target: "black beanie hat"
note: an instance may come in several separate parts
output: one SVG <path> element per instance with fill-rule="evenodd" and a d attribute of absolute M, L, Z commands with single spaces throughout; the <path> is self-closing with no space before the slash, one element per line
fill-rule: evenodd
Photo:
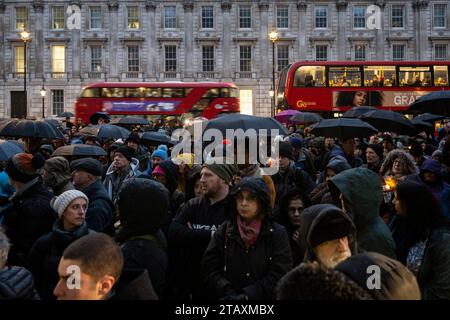
<path fill-rule="evenodd" d="M 384 149 L 382 145 L 378 144 L 370 144 L 366 147 L 372 149 L 378 156 L 380 158 L 380 162 L 383 158 Z"/>
<path fill-rule="evenodd" d="M 349 219 L 345 219 L 342 214 L 337 211 L 331 211 L 320 220 L 309 233 L 309 241 L 312 248 L 314 248 L 323 243 L 327 241 L 343 238 L 343 237 L 352 235 L 355 231 L 355 227 Z"/>
<path fill-rule="evenodd" d="M 131 162 L 134 154 L 134 149 L 131 148 L 127 146 L 124 145 L 119 147 L 115 150 L 115 153 L 121 153 L 127 160 Z"/>
<path fill-rule="evenodd" d="M 279 145 L 279 156 L 281 157 L 285 157 L 290 159 L 293 160 L 293 150 L 292 146 L 290 142 L 280 142 Z"/>
<path fill-rule="evenodd" d="M 26 183 L 36 178 L 39 174 L 38 170 L 44 166 L 45 162 L 45 158 L 41 154 L 37 153 L 33 155 L 26 153 L 19 153 L 8 159 L 7 165 L 5 170 L 9 177 L 14 180 L 19 182 Z"/>

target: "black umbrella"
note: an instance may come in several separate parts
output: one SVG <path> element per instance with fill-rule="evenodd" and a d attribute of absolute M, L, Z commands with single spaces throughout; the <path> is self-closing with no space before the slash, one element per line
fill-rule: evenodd
<path fill-rule="evenodd" d="M 302 112 L 299 114 L 295 115 L 290 118 L 291 122 L 295 123 L 296 124 L 309 124 L 316 123 L 322 120 L 323 118 L 319 115 L 315 113 L 309 112 Z"/>
<path fill-rule="evenodd" d="M 242 129 L 245 133 L 248 129 L 252 129 L 256 130 L 256 134 L 259 135 L 259 130 L 266 130 L 267 135 L 271 134 L 271 129 L 279 130 L 279 134 L 283 135 L 287 135 L 287 130 L 283 125 L 273 118 L 267 117 L 262 117 L 242 114 L 236 113 L 228 114 L 221 117 L 215 119 L 209 120 L 205 127 L 205 131 L 209 129 L 217 129 L 221 131 L 225 139 L 226 135 L 226 129 L 233 129 L 231 130 Z"/>
<path fill-rule="evenodd" d="M 162 144 L 175 145 L 176 141 L 171 140 L 171 138 L 165 134 L 160 132 L 150 131 L 143 133 L 140 138 L 143 141 L 153 145 Z"/>
<path fill-rule="evenodd" d="M 342 117 L 347 118 L 357 118 L 367 112 L 377 110 L 375 107 L 367 106 L 360 106 L 358 107 L 354 107 L 345 112 L 342 116 Z"/>
<path fill-rule="evenodd" d="M 52 157 L 57 156 L 106 156 L 107 152 L 102 148 L 94 145 L 78 144 L 73 144 L 75 145 L 71 145 L 63 146 L 58 148 L 53 152 Z"/>
<path fill-rule="evenodd" d="M 99 119 L 102 118 L 105 120 L 110 120 L 111 117 L 110 117 L 108 113 L 104 112 L 97 112 L 93 114 L 89 117 L 89 122 L 94 125 L 96 125 L 97 124 Z"/>
<path fill-rule="evenodd" d="M 61 117 L 68 118 L 76 116 L 71 112 L 63 112 L 59 114 L 58 113 L 58 117 Z"/>
<path fill-rule="evenodd" d="M 325 119 L 315 124 L 310 132 L 315 135 L 318 136 L 343 138 L 358 137 L 365 137 L 369 136 L 378 132 L 378 130 L 371 125 L 359 119 L 347 118 L 337 118 L 335 119 Z"/>
<path fill-rule="evenodd" d="M 88 126 L 81 129 L 75 136 L 95 136 L 101 140 L 109 138 L 116 139 L 127 139 L 130 134 L 130 131 L 122 127 L 106 124 L 102 125 L 98 125 Z"/>
<path fill-rule="evenodd" d="M 11 137 L 41 138 L 58 139 L 64 139 L 63 134 L 57 128 L 45 121 L 39 120 L 24 120 L 12 119 L 0 125 L 0 136 Z"/>
<path fill-rule="evenodd" d="M 119 118 L 113 119 L 110 123 L 110 124 L 117 125 L 149 125 L 149 121 L 147 119 L 139 117 L 122 117 L 124 118 Z"/>
<path fill-rule="evenodd" d="M 381 110 L 376 110 L 374 111 L 370 111 L 360 116 L 360 119 L 369 123 L 380 131 L 384 131 L 395 132 L 399 134 L 413 135 L 416 131 L 414 127 L 411 123 L 409 119 L 402 114 L 393 111 Z"/>
<path fill-rule="evenodd" d="M 60 125 L 59 121 L 55 119 L 46 119 L 42 120 L 50 124 L 55 127 L 59 127 Z"/>
<path fill-rule="evenodd" d="M 426 122 L 433 123 L 437 121 L 445 119 L 445 116 L 437 115 L 429 113 L 423 113 L 425 114 L 421 114 L 413 118 L 412 120 L 420 120 Z"/>
<path fill-rule="evenodd" d="M 450 116 L 450 89 L 445 91 L 436 91 L 425 95 L 420 97 L 413 103 L 409 106 L 408 111 L 417 112 L 428 112 L 434 114 L 446 116 Z"/>
<path fill-rule="evenodd" d="M 5 161 L 9 159 L 16 154 L 25 152 L 17 145 L 7 140 L 0 140 L 0 161 Z"/>
<path fill-rule="evenodd" d="M 419 119 L 412 119 L 411 122 L 418 132 L 424 131 L 428 133 L 430 133 L 434 131 L 434 127 L 431 123 L 423 121 Z"/>

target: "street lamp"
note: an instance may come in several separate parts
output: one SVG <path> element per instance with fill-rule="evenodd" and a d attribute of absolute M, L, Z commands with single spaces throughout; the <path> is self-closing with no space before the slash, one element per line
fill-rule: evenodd
<path fill-rule="evenodd" d="M 23 41 L 24 45 L 24 94 L 25 108 L 27 111 L 27 91 L 26 87 L 27 69 L 27 42 L 31 40 L 30 35 L 31 34 L 24 30 L 20 33 L 21 40 Z"/>
<path fill-rule="evenodd" d="M 45 97 L 47 92 L 46 91 L 43 84 L 42 83 L 42 87 L 40 91 L 40 92 L 42 99 L 42 118 L 45 119 Z"/>
<path fill-rule="evenodd" d="M 272 70 L 272 87 L 270 92 L 272 92 L 271 96 L 272 98 L 271 116 L 274 117 L 275 113 L 275 97 L 274 99 L 276 86 L 275 83 L 275 43 L 278 39 L 278 34 L 276 30 L 272 30 L 269 34 L 269 39 L 272 43 L 272 63 L 273 61 Z"/>

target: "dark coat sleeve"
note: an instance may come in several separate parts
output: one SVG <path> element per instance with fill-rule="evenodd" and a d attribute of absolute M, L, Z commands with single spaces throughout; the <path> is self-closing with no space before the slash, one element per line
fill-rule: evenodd
<path fill-rule="evenodd" d="M 51 244 L 51 233 L 48 233 L 37 240 L 32 247 L 29 254 L 28 261 L 29 269 L 34 277 L 35 285 L 36 290 L 40 293 L 44 290 L 44 281 L 43 277 L 46 272 L 50 272 L 50 270 L 45 270 L 44 264 L 46 263 L 44 261 L 49 253 L 50 248 Z"/>
<path fill-rule="evenodd" d="M 88 209 L 86 213 L 86 222 L 89 228 L 95 231 L 100 232 L 105 232 L 108 228 L 108 227 L 112 225 L 113 221 L 113 213 L 114 209 L 111 201 L 104 198 L 97 198 L 90 201 Z"/>

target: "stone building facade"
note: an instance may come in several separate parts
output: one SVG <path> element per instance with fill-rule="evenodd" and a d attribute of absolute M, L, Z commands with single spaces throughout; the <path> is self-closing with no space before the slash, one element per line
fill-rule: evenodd
<path fill-rule="evenodd" d="M 16 1 L 0 0 L 0 119 L 22 114 L 40 117 L 43 111 L 46 117 L 65 111 L 73 111 L 74 102 L 82 87 L 88 83 L 100 81 L 200 81 L 208 80 L 236 82 L 241 91 L 242 112 L 270 116 L 271 106 L 272 67 L 275 62 L 276 70 L 289 63 L 300 60 L 448 60 L 450 53 L 450 0 L 416 0 L 412 1 L 388 0 L 347 1 L 343 0 L 294 1 L 290 0 L 222 0 L 214 1 L 190 0 L 180 1 L 162 0 L 108 1 L 86 0 L 24 0 Z M 24 27 L 31 35 L 27 44 L 27 110 L 19 110 L 17 99 L 24 87 L 24 44 L 19 34 Z M 268 35 L 273 29 L 279 33 L 275 46 L 275 59 L 272 58 L 272 44 Z M 48 94 L 43 101 L 39 92 L 43 86 Z M 372 15 L 369 6 L 374 10 Z"/>

